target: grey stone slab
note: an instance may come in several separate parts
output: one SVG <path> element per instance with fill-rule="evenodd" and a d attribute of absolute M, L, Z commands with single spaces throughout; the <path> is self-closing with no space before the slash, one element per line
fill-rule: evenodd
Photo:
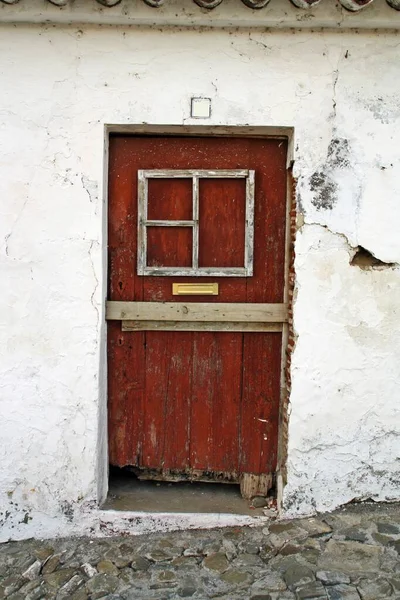
<path fill-rule="evenodd" d="M 22 577 L 25 579 L 32 580 L 36 579 L 39 575 L 41 570 L 42 564 L 41 560 L 37 560 L 31 564 L 28 569 L 27 569 L 22 573 Z"/>
<path fill-rule="evenodd" d="M 229 561 L 230 561 L 237 557 L 238 553 L 238 549 L 232 541 L 228 539 L 224 539 L 222 542 L 222 547 L 221 549 L 225 554 L 228 560 Z"/>
<path fill-rule="evenodd" d="M 308 518 L 310 519 L 305 519 L 301 521 L 301 528 L 306 530 L 311 537 L 317 537 L 327 535 L 332 532 L 332 527 L 325 521 L 321 519 L 317 518 Z"/>
<path fill-rule="evenodd" d="M 295 590 L 299 587 L 306 584 L 314 581 L 315 579 L 314 573 L 308 567 L 300 565 L 293 565 L 286 570 L 283 575 L 283 578 L 287 585 L 290 590 Z"/>
<path fill-rule="evenodd" d="M 294 526 L 290 527 L 288 526 L 284 529 L 275 531 L 271 531 L 271 525 L 270 532 L 268 536 L 268 543 L 278 550 L 282 547 L 289 542 L 294 542 L 306 540 L 309 534 L 306 530 L 300 527 Z M 274 529 L 277 527 L 275 525 Z"/>
<path fill-rule="evenodd" d="M 250 541 L 245 541 L 238 544 L 238 548 L 239 552 L 247 554 L 252 554 L 256 555 L 260 553 L 261 546 L 258 544 L 254 542 Z"/>
<path fill-rule="evenodd" d="M 350 577 L 346 574 L 340 572 L 334 571 L 318 571 L 316 574 L 316 578 L 321 581 L 325 585 L 349 584 L 350 584 Z"/>
<path fill-rule="evenodd" d="M 107 560 L 102 560 L 97 563 L 97 569 L 98 573 L 109 573 L 107 574 L 118 576 L 119 572 L 118 569 L 111 561 Z"/>
<path fill-rule="evenodd" d="M 254 554 L 249 554 L 240 554 L 237 559 L 234 560 L 233 563 L 235 567 L 252 567 L 263 568 L 264 564 L 263 560 L 258 555 Z"/>
<path fill-rule="evenodd" d="M 13 593 L 17 592 L 27 581 L 19 575 L 11 575 L 5 578 L 0 584 L 0 598 L 8 597 Z"/>
<path fill-rule="evenodd" d="M 392 586 L 393 590 L 397 593 L 398 591 L 400 594 L 400 573 L 399 576 L 393 577 L 389 577 L 389 581 Z"/>
<path fill-rule="evenodd" d="M 275 572 L 271 572 L 263 577 L 256 580 L 251 588 L 253 593 L 272 592 L 282 592 L 286 590 L 287 586 L 285 582 L 279 574 Z"/>
<path fill-rule="evenodd" d="M 379 533 L 373 532 L 372 535 L 372 539 L 379 544 L 385 546 L 389 545 L 390 543 L 394 541 L 392 537 L 390 536 Z"/>
<path fill-rule="evenodd" d="M 61 587 L 56 596 L 56 600 L 69 600 L 72 594 L 76 592 L 85 582 L 85 580 L 80 574 L 76 574 L 66 583 Z"/>
<path fill-rule="evenodd" d="M 362 528 L 355 526 L 346 529 L 342 532 L 345 537 L 346 540 L 350 540 L 363 543 L 367 541 L 368 537 L 367 533 Z"/>
<path fill-rule="evenodd" d="M 59 570 L 58 570 L 53 573 L 44 575 L 44 579 L 48 585 L 56 589 L 61 587 L 68 581 L 72 578 L 75 573 L 75 569 L 71 568 L 64 568 Z"/>
<path fill-rule="evenodd" d="M 84 574 L 89 578 L 91 578 L 97 574 L 97 570 L 94 566 L 89 563 L 85 563 L 81 565 L 81 569 Z"/>
<path fill-rule="evenodd" d="M 88 595 L 85 589 L 83 588 L 81 588 L 71 595 L 71 600 L 88 600 Z"/>
<path fill-rule="evenodd" d="M 42 570 L 42 574 L 49 574 L 54 572 L 58 566 L 60 562 L 60 554 L 56 554 L 51 556 L 50 556 L 46 562 L 44 564 Z"/>
<path fill-rule="evenodd" d="M 327 595 L 324 587 L 319 581 L 315 581 L 304 585 L 296 589 L 296 600 L 327 600 Z"/>
<path fill-rule="evenodd" d="M 243 584 L 247 584 L 251 583 L 252 579 L 251 575 L 247 572 L 236 569 L 229 569 L 221 575 L 221 580 L 229 584 L 238 586 L 242 586 Z"/>
<path fill-rule="evenodd" d="M 360 600 L 360 596 L 357 590 L 354 586 L 341 584 L 333 586 L 329 587 L 326 587 L 326 591 L 328 600 Z"/>
<path fill-rule="evenodd" d="M 89 593 L 91 600 L 97 600 L 104 596 L 111 594 L 117 590 L 119 586 L 119 579 L 111 575 L 105 574 L 97 574 L 86 583 L 86 588 Z"/>
<path fill-rule="evenodd" d="M 378 533 L 392 535 L 400 535 L 400 524 L 391 522 L 380 521 L 375 525 L 377 525 L 377 529 Z"/>
<path fill-rule="evenodd" d="M 298 545 L 296 544 L 288 543 L 282 547 L 278 553 L 282 556 L 288 556 L 301 553 L 303 551 L 304 553 L 304 546 Z"/>
<path fill-rule="evenodd" d="M 357 589 L 359 593 L 362 600 L 374 600 L 386 598 L 392 596 L 392 587 L 388 581 L 384 579 L 363 579 L 357 584 Z"/>
<path fill-rule="evenodd" d="M 318 569 L 322 570 L 326 569 L 335 570 L 346 573 L 361 573 L 379 570 L 379 563 L 382 551 L 379 547 L 352 541 L 339 541 L 331 539 L 327 543 L 325 550 L 321 555 L 318 561 Z"/>
<path fill-rule="evenodd" d="M 138 557 L 134 558 L 131 563 L 131 568 L 136 571 L 147 571 L 150 567 L 151 563 L 150 562 L 147 558 L 138 556 L 140 557 Z"/>
<path fill-rule="evenodd" d="M 163 550 L 161 550 L 155 549 L 145 555 L 147 559 L 151 562 L 166 562 L 172 560 L 174 557 L 168 554 Z"/>
<path fill-rule="evenodd" d="M 396 540 L 398 541 L 393 541 L 388 543 L 388 546 L 392 548 L 400 555 L 400 540 Z"/>
<path fill-rule="evenodd" d="M 224 553 L 215 553 L 211 554 L 204 559 L 202 564 L 205 569 L 222 573 L 228 569 L 229 563 Z"/>

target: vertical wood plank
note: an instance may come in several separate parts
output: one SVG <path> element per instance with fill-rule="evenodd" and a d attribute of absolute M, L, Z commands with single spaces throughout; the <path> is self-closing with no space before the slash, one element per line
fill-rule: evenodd
<path fill-rule="evenodd" d="M 205 333 L 195 332 L 194 337 L 193 362 L 193 393 L 191 417 L 191 466 L 197 470 L 237 473 L 238 467 L 239 432 L 239 423 L 241 396 L 242 333 L 209 332 Z"/>
<path fill-rule="evenodd" d="M 255 189 L 255 171 L 250 169 L 246 182 L 246 209 L 245 220 L 246 218 L 245 227 L 245 266 L 249 277 L 253 276 L 254 268 L 253 264 L 254 256 L 254 211 Z"/>
<path fill-rule="evenodd" d="M 144 401 L 144 383 L 145 377 L 144 348 L 145 332 L 136 332 L 127 334 L 120 331 L 119 322 L 109 324 L 108 366 L 110 374 L 108 388 L 108 399 L 109 419 L 108 423 L 109 443 L 109 456 L 110 464 L 122 466 L 137 465 L 142 462 L 142 448 Z M 136 366 L 132 370 L 132 365 Z"/>
<path fill-rule="evenodd" d="M 176 469 L 185 470 L 189 464 L 189 440 L 191 385 L 192 336 L 190 332 L 150 332 L 146 332 L 146 387 L 144 409 L 144 419 L 143 458 L 141 466 L 152 469 Z"/>
<path fill-rule="evenodd" d="M 279 411 L 280 385 L 280 363 L 281 333 L 244 333 L 243 372 L 243 393 L 241 409 L 241 426 L 240 437 L 241 441 L 240 464 L 240 472 L 257 474 L 274 472 L 276 466 Z"/>
<path fill-rule="evenodd" d="M 137 271 L 139 275 L 142 275 L 146 266 L 147 258 L 147 232 L 145 224 L 147 220 L 147 206 L 148 204 L 147 181 L 144 176 L 143 170 L 138 170 L 137 174 L 138 182 L 138 213 L 137 222 L 138 234 L 137 257 Z"/>

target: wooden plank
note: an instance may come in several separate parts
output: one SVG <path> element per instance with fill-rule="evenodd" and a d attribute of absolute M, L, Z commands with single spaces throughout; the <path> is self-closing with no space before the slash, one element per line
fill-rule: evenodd
<path fill-rule="evenodd" d="M 262 335 L 248 332 L 244 337 L 242 372 L 242 385 L 241 440 L 240 472 L 245 473 L 261 474 L 275 472 L 276 467 L 279 411 L 280 385 L 281 342 L 282 334 L 272 333 Z"/>
<path fill-rule="evenodd" d="M 207 276 L 216 277 L 247 277 L 247 270 L 245 267 L 231 268 L 233 267 L 209 268 L 204 267 L 198 269 L 190 267 L 147 267 L 143 269 L 143 273 L 137 273 L 143 275 L 157 277 L 166 277 L 170 276 L 179 277 L 203 277 Z"/>
<path fill-rule="evenodd" d="M 140 464 L 142 457 L 143 418 L 145 406 L 144 397 L 145 383 L 145 356 L 143 350 L 145 332 L 139 332 L 134 334 L 121 332 L 116 322 L 110 322 L 108 328 L 108 367 L 113 376 L 108 378 L 108 407 L 109 461 L 111 465 L 123 466 Z M 131 369 L 132 363 L 137 368 Z"/>
<path fill-rule="evenodd" d="M 143 274 L 146 265 L 147 255 L 147 231 L 145 223 L 147 221 L 148 199 L 148 189 L 147 182 L 141 171 L 138 171 L 138 205 L 137 228 L 137 270 L 138 274 Z"/>
<path fill-rule="evenodd" d="M 249 176 L 246 180 L 246 213 L 245 236 L 245 257 L 244 262 L 248 277 L 252 277 L 253 273 L 254 241 L 254 214 L 255 192 L 255 170 L 249 170 Z"/>
<path fill-rule="evenodd" d="M 192 183 L 192 213 L 194 222 L 193 233 L 192 260 L 192 269 L 198 269 L 199 265 L 199 178 L 195 176 Z"/>
<path fill-rule="evenodd" d="M 192 368 L 192 333 L 168 333 L 148 332 L 146 336 L 146 375 L 143 435 L 143 453 L 142 465 L 153 470 L 165 464 L 170 469 L 184 470 L 189 465 L 189 450 L 190 408 Z"/>
<path fill-rule="evenodd" d="M 189 468 L 177 470 L 159 468 L 157 469 L 133 468 L 132 470 L 139 480 L 166 481 L 180 482 L 184 481 L 197 482 L 217 482 L 223 484 L 239 483 L 239 478 L 238 474 L 234 472 L 208 471 L 197 470 L 189 467 Z"/>
<path fill-rule="evenodd" d="M 283 323 L 248 323 L 244 322 L 240 323 L 234 322 L 194 322 L 160 321 L 137 321 L 123 320 L 121 324 L 121 330 L 126 332 L 133 331 L 222 331 L 231 332 L 235 331 L 240 332 L 281 332 L 283 329 Z"/>
<path fill-rule="evenodd" d="M 146 226 L 159 227 L 193 227 L 195 223 L 193 222 L 195 221 L 187 220 L 147 220 L 145 224 Z"/>
<path fill-rule="evenodd" d="M 273 322 L 285 322 L 287 318 L 287 309 L 285 304 L 223 303 L 197 303 L 191 302 L 187 303 L 147 302 L 132 302 L 108 301 L 106 305 L 106 319 L 111 320 L 156 321 L 178 321 L 191 322 L 195 321 L 206 322 Z"/>
<path fill-rule="evenodd" d="M 249 175 L 249 170 L 237 169 L 239 170 L 229 169 L 211 169 L 207 170 L 203 169 L 162 169 L 164 170 L 155 169 L 153 170 L 138 170 L 139 176 L 147 179 L 150 178 L 245 178 Z"/>
<path fill-rule="evenodd" d="M 245 473 L 241 475 L 240 485 L 240 489 L 242 497 L 246 499 L 251 499 L 257 496 L 267 496 L 269 489 L 271 488 L 273 479 L 272 474 L 268 473 L 267 474 L 257 475 L 250 473 Z"/>
<path fill-rule="evenodd" d="M 240 442 L 239 437 L 239 420 L 241 397 L 241 385 L 242 333 L 194 333 L 192 394 L 191 403 L 191 428 L 190 463 L 193 469 L 204 471 L 220 471 L 237 473 Z"/>

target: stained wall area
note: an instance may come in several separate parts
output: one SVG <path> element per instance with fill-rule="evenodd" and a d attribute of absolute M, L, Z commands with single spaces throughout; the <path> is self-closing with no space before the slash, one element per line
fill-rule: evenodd
<path fill-rule="evenodd" d="M 0 33 L 0 266 L 2 290 L 0 297 L 0 372 L 2 424 L 0 438 L 0 507 L 1 539 L 99 532 L 99 502 L 106 492 L 104 312 L 105 288 L 105 240 L 104 124 L 200 124 L 190 118 L 190 97 L 203 95 L 212 99 L 212 116 L 207 125 L 254 125 L 295 127 L 294 174 L 297 184 L 296 284 L 294 306 L 295 347 L 292 360 L 287 484 L 284 489 L 283 510 L 287 516 L 331 509 L 354 499 L 399 500 L 399 477 L 400 281 L 400 167 L 400 132 L 398 34 L 390 32 L 286 31 L 128 28 L 121 27 L 3 24 Z"/>

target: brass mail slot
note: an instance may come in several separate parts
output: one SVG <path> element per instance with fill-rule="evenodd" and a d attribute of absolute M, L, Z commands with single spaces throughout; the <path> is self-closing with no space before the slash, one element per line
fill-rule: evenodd
<path fill-rule="evenodd" d="M 172 295 L 219 295 L 219 283 L 172 283 Z"/>

